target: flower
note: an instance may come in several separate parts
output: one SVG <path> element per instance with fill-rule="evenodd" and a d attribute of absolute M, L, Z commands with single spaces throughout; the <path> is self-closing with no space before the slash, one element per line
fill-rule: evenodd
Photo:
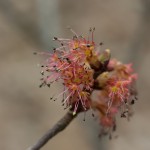
<path fill-rule="evenodd" d="M 111 132 L 115 130 L 116 126 L 116 116 L 120 111 L 121 117 L 125 117 L 129 118 L 131 115 L 131 106 L 137 98 L 137 93 L 134 85 L 137 78 L 137 74 L 133 73 L 132 64 L 124 64 L 119 61 L 115 59 L 111 59 L 111 54 L 109 49 L 104 50 L 102 52 L 98 50 L 98 47 L 93 40 L 93 33 L 95 29 L 90 29 L 91 40 L 85 38 L 81 36 L 79 36 L 70 28 L 74 35 L 72 39 L 66 39 L 58 38 L 54 37 L 54 41 L 60 42 L 60 48 L 53 48 L 53 54 L 47 54 L 48 58 L 45 65 L 40 66 L 43 68 L 41 72 L 43 77 L 41 78 L 42 82 L 40 87 L 47 85 L 49 88 L 54 83 L 58 81 L 62 82 L 64 87 L 62 92 L 56 96 L 49 98 L 54 100 L 62 98 L 62 105 L 72 110 L 74 116 L 79 112 L 86 111 L 92 109 L 98 112 L 100 122 L 102 129 L 102 133 L 109 133 L 111 136 Z M 94 90 L 98 91 L 96 99 L 91 96 Z M 47 72 L 48 76 L 45 76 L 45 72 Z"/>
<path fill-rule="evenodd" d="M 62 47 L 56 48 L 54 49 L 54 53 L 50 55 L 50 56 L 47 61 L 46 66 L 44 70 L 51 73 L 50 75 L 45 78 L 43 78 L 42 86 L 45 85 L 49 85 L 49 86 L 56 81 L 60 80 L 62 81 L 64 86 L 64 90 L 57 97 L 53 98 L 55 100 L 59 98 L 59 97 L 63 95 L 63 105 L 66 105 L 66 107 L 74 107 L 73 110 L 73 114 L 75 115 L 78 109 L 79 104 L 81 104 L 84 111 L 86 111 L 89 107 L 90 100 L 89 96 L 90 96 L 93 89 L 92 88 L 94 79 L 93 78 L 93 70 L 90 65 L 90 64 L 94 60 L 90 60 L 94 57 L 96 57 L 95 46 L 94 42 L 93 41 L 89 41 L 84 38 L 80 36 L 74 36 L 73 39 L 66 39 L 58 38 L 54 37 L 54 40 L 60 43 Z"/>
<path fill-rule="evenodd" d="M 99 99 L 95 102 L 94 103 L 93 108 L 99 112 L 100 116 L 100 122 L 102 126 L 102 130 L 101 134 L 109 133 L 111 136 L 111 132 L 115 130 L 113 129 L 116 128 L 116 116 L 119 112 L 121 113 L 121 117 L 130 119 L 129 118 L 132 113 L 132 109 L 131 105 L 134 104 L 135 100 L 137 100 L 137 93 L 135 87 L 134 88 L 135 81 L 137 78 L 137 74 L 133 73 L 132 65 L 130 64 L 123 64 L 115 59 L 111 59 L 113 60 L 110 60 L 107 67 L 107 71 L 105 71 L 99 75 L 96 79 L 97 86 L 101 89 L 98 96 Z"/>

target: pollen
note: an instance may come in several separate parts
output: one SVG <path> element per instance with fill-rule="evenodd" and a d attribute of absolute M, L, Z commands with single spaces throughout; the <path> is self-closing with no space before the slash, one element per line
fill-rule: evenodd
<path fill-rule="evenodd" d="M 111 90 L 113 93 L 117 93 L 118 92 L 118 88 L 115 86 L 114 85 L 111 89 Z"/>

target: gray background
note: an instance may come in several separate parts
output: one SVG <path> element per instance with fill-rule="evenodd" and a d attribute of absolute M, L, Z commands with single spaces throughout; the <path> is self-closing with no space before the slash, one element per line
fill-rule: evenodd
<path fill-rule="evenodd" d="M 149 80 L 150 71 L 149 67 L 150 63 L 150 0 L 25 0 L 0 0 L 0 150 L 23 150 L 34 143 L 41 135 L 61 118 L 65 113 L 59 101 L 50 103 L 49 98 L 52 94 L 61 91 L 61 86 L 58 84 L 51 89 L 45 88 L 39 89 L 40 68 L 37 67 L 37 64 L 44 61 L 43 56 L 35 56 L 31 53 L 35 51 L 46 51 L 51 49 L 56 44 L 51 41 L 53 36 L 67 37 L 68 39 L 72 35 L 65 27 L 70 24 L 76 32 L 86 36 L 88 32 L 89 27 L 93 26 L 96 27 L 95 38 L 95 42 L 104 42 L 105 46 L 101 49 L 110 48 L 113 56 L 126 63 L 133 62 L 135 70 L 139 75 L 138 85 L 139 99 L 137 103 L 134 107 L 135 114 L 129 123 L 128 121 L 121 119 L 118 120 L 118 128 L 116 133 L 119 137 L 110 141 L 106 138 L 98 139 L 99 127 L 99 123 L 92 118 L 90 112 L 86 116 L 86 121 L 83 123 L 83 114 L 73 121 L 68 128 L 50 141 L 42 150 L 57 150 L 61 149 L 68 150 L 74 150 L 78 149 L 85 150 L 150 150 L 150 121 L 149 117 L 150 113 L 149 91 L 150 85 L 150 78 Z"/>

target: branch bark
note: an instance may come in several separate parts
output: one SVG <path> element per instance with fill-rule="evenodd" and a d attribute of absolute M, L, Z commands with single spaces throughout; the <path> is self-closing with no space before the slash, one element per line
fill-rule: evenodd
<path fill-rule="evenodd" d="M 70 123 L 77 115 L 73 115 L 72 112 L 73 111 L 68 111 L 63 118 L 62 118 L 49 130 L 32 146 L 27 149 L 28 150 L 40 150 L 40 148 L 41 148 L 52 138 L 57 134 L 66 128 Z"/>

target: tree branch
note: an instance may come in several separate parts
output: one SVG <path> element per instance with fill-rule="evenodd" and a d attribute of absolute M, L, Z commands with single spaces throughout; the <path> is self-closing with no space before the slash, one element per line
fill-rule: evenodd
<path fill-rule="evenodd" d="M 44 135 L 32 146 L 27 149 L 28 150 L 40 150 L 40 148 L 44 146 L 47 142 L 57 134 L 66 128 L 70 123 L 77 115 L 73 115 L 72 112 L 73 111 L 68 111 L 63 118 L 62 118 L 49 130 L 44 134 L 46 135 Z"/>

